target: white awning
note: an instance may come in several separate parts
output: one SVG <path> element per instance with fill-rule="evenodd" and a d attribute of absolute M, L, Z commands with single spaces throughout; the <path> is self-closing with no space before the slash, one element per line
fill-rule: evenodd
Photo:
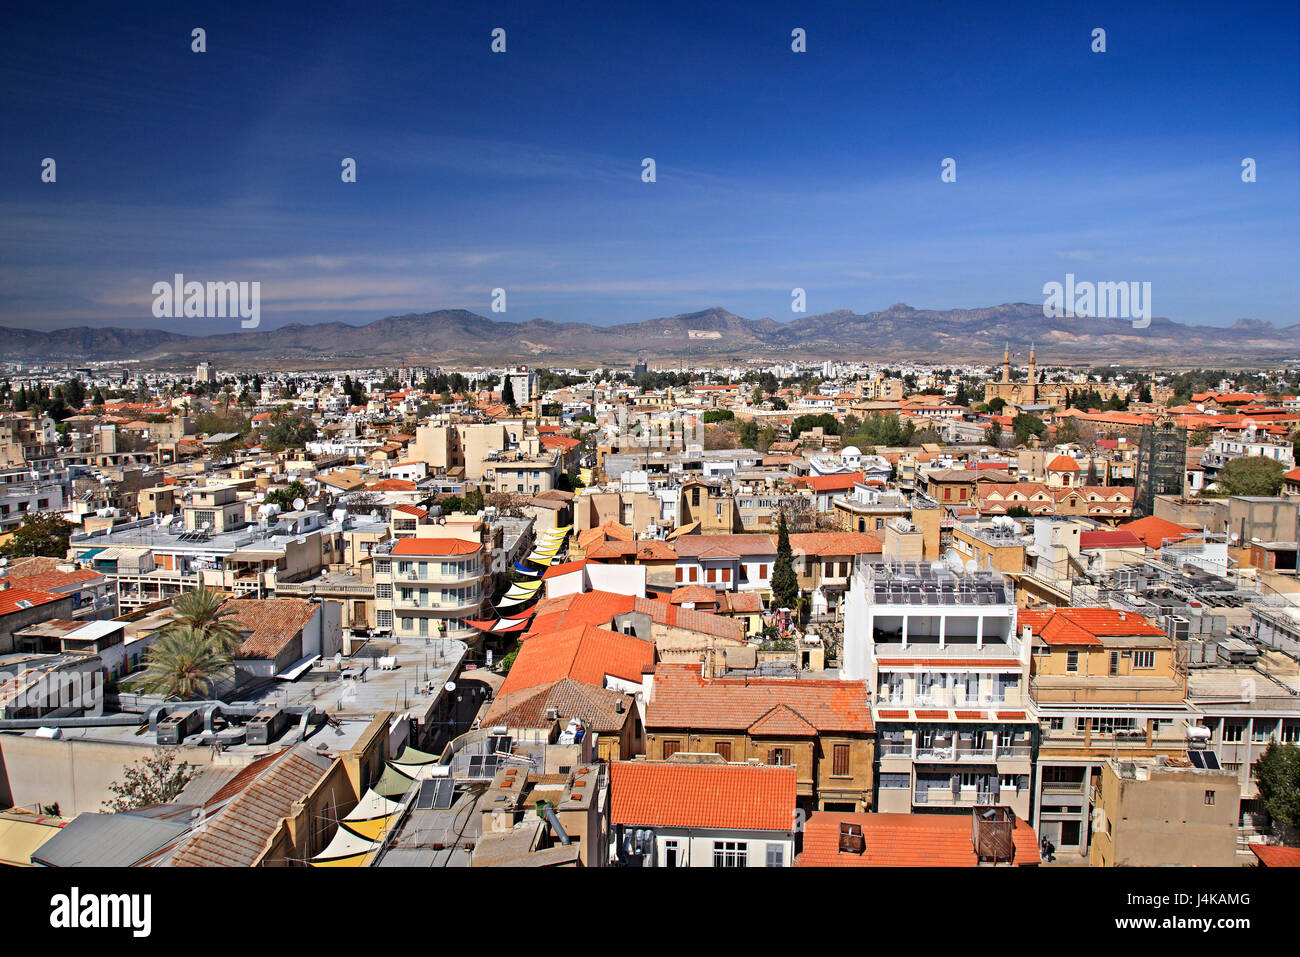
<path fill-rule="evenodd" d="M 305 672 L 312 664 L 320 658 L 320 654 L 314 654 L 303 658 L 295 662 L 279 673 L 274 676 L 278 680 L 291 681 L 295 679 Z"/>

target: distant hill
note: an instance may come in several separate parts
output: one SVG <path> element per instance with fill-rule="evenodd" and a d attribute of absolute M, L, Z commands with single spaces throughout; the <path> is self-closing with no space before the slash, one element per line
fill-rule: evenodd
<path fill-rule="evenodd" d="M 916 310 L 902 303 L 866 315 L 843 310 L 781 322 L 768 318 L 748 320 L 719 307 L 675 316 L 605 326 L 534 319 L 518 323 L 495 320 L 461 309 L 387 317 L 359 326 L 335 322 L 194 337 L 150 329 L 78 328 L 46 332 L 6 329 L 4 356 L 24 360 L 113 360 L 130 358 L 158 364 L 187 364 L 202 358 L 259 367 L 291 365 L 354 366 L 404 359 L 435 363 L 469 362 L 604 363 L 685 358 L 699 361 L 777 358 L 966 361 L 999 361 L 1005 345 L 1020 353 L 1036 342 L 1041 362 L 1212 363 L 1216 365 L 1300 359 L 1300 324 L 1282 328 L 1246 317 L 1227 327 L 1193 326 L 1155 317 L 1144 330 L 1118 319 L 1045 319 L 1040 304 L 1012 303 L 984 308 L 940 311 Z"/>

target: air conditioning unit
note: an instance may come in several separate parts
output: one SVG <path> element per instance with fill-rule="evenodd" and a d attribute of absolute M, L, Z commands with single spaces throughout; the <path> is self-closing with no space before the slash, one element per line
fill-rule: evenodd
<path fill-rule="evenodd" d="M 266 745 L 277 739 L 283 732 L 288 723 L 289 715 L 281 709 L 272 709 L 268 708 L 257 713 L 246 725 L 246 739 L 249 744 Z"/>
<path fill-rule="evenodd" d="M 187 711 L 168 714 L 157 723 L 156 740 L 157 745 L 181 745 L 185 738 L 198 731 L 202 724 L 202 717 L 198 709 L 192 709 Z"/>

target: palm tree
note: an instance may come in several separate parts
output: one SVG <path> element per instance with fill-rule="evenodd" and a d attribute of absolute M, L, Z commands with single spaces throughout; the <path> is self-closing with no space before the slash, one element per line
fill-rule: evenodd
<path fill-rule="evenodd" d="M 243 640 L 242 635 L 227 619 L 234 613 L 230 608 L 223 608 L 226 600 L 215 590 L 202 585 L 196 590 L 184 592 L 172 604 L 171 616 L 173 621 L 165 630 L 171 630 L 186 627 L 207 638 L 210 642 L 224 651 L 233 652 Z"/>
<path fill-rule="evenodd" d="M 146 669 L 136 684 L 143 693 L 162 697 L 169 700 L 182 700 L 202 698 L 210 694 L 216 679 L 231 663 L 231 653 L 210 639 L 208 635 L 186 624 L 177 624 L 164 630 L 148 652 Z"/>

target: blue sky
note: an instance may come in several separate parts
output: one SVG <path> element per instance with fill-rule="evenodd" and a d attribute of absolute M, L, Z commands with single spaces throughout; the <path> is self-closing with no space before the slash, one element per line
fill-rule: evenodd
<path fill-rule="evenodd" d="M 396 313 L 462 306 L 490 316 L 491 289 L 507 289 L 507 318 L 618 323 L 721 305 L 743 316 L 791 319 L 790 289 L 806 288 L 808 311 L 973 307 L 1041 299 L 1046 281 L 1151 281 L 1155 314 L 1186 322 L 1228 324 L 1241 317 L 1300 323 L 1300 6 L 1294 4 L 965 3 L 921 0 L 910 4 L 614 3 L 420 3 L 377 10 L 366 4 L 315 4 L 310 17 L 246 3 L 14 8 L 0 44 L 0 323 L 35 328 L 107 323 L 201 332 L 235 330 L 237 321 L 153 319 L 151 285 L 180 271 L 188 279 L 261 281 L 263 328 L 289 321 L 365 321 Z M 357 183 L 340 182 L 341 158 L 357 159 Z M 190 30 L 207 30 L 207 53 L 190 53 Z M 507 30 L 507 53 L 489 52 L 492 28 Z M 1258 182 L 1241 183 L 1241 158 L 1257 160 Z M 1107 29 L 1107 53 L 1090 52 L 1092 28 Z M 40 182 L 42 158 L 57 160 L 57 183 Z M 944 157 L 957 159 L 957 183 L 939 181 Z M 642 158 L 656 159 L 657 183 L 641 182 Z M 807 30 L 807 53 L 790 51 L 793 28 Z"/>

